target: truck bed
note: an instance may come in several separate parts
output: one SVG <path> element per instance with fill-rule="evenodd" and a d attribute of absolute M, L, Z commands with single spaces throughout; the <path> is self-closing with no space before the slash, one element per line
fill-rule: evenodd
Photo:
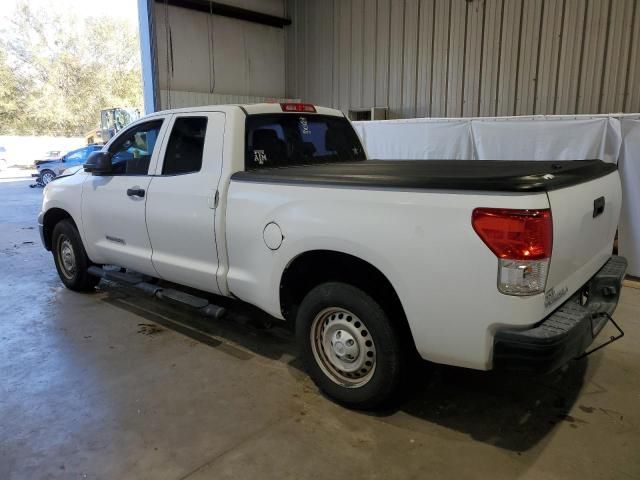
<path fill-rule="evenodd" d="M 414 160 L 367 160 L 367 161 L 332 163 L 266 168 L 236 173 L 231 177 L 233 181 L 287 184 L 408 189 L 428 189 L 521 192 L 538 192 L 554 190 L 583 183 L 606 175 L 617 169 L 617 165 L 596 160 L 554 161 Z"/>

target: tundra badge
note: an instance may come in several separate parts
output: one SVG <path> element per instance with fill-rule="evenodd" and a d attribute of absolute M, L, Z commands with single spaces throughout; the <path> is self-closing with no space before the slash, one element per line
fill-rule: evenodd
<path fill-rule="evenodd" d="M 548 308 L 559 300 L 567 293 L 568 289 L 566 286 L 563 286 L 557 293 L 553 287 L 545 293 L 545 308 Z"/>

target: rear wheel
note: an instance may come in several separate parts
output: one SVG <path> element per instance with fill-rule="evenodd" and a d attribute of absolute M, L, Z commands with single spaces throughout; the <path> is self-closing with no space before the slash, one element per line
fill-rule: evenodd
<path fill-rule="evenodd" d="M 372 408 L 388 402 L 400 388 L 402 375 L 406 362 L 398 332 L 381 306 L 363 291 L 351 285 L 335 282 L 318 285 L 306 295 L 299 308 L 296 328 L 305 366 L 309 374 L 320 389 L 337 401 L 349 406 L 361 408 Z"/>
<path fill-rule="evenodd" d="M 92 291 L 99 282 L 99 277 L 92 276 L 88 273 L 88 269 L 92 264 L 87 255 L 76 227 L 71 220 L 65 219 L 57 223 L 53 229 L 52 242 L 52 251 L 57 271 L 62 281 L 66 287 L 72 290 L 84 292 Z"/>
<path fill-rule="evenodd" d="M 43 184 L 46 185 L 52 181 L 56 176 L 54 172 L 50 170 L 43 170 L 40 176 Z"/>

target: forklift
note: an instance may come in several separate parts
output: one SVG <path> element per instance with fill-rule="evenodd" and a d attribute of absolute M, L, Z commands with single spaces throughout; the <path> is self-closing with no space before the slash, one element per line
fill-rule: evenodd
<path fill-rule="evenodd" d="M 119 131 L 127 125 L 140 118 L 140 113 L 138 109 L 132 108 L 112 108 L 101 110 L 100 115 L 100 142 L 105 143 L 115 135 Z"/>

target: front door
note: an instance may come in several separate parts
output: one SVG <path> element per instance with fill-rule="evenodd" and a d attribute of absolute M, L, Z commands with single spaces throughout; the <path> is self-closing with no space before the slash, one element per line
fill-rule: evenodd
<path fill-rule="evenodd" d="M 155 175 L 149 187 L 146 215 L 148 231 L 153 249 L 152 262 L 159 275 L 167 280 L 214 293 L 221 293 L 215 278 L 219 263 L 216 243 L 215 218 L 218 199 L 217 193 L 222 168 L 225 115 L 219 112 L 196 112 L 187 114 L 175 114 L 171 120 L 170 129 L 166 135 Z"/>
<path fill-rule="evenodd" d="M 108 149 L 112 156 L 113 173 L 106 175 L 91 175 L 83 185 L 82 208 L 82 221 L 88 256 L 96 263 L 117 265 L 150 275 L 157 276 L 151 261 L 151 247 L 145 221 L 145 207 L 151 176 L 157 162 L 159 146 L 165 120 L 159 119 L 136 124 L 124 132 L 115 139 Z"/>

